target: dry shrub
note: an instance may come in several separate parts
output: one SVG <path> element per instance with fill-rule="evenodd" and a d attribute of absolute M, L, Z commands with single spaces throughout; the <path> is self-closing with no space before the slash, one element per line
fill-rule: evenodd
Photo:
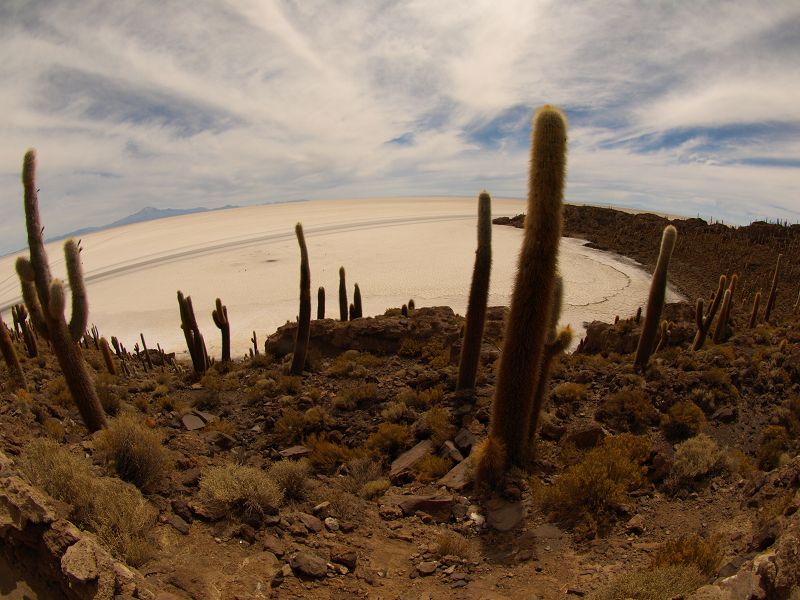
<path fill-rule="evenodd" d="M 674 491 L 683 488 L 691 487 L 706 478 L 722 470 L 725 464 L 725 453 L 718 446 L 714 440 L 706 434 L 702 433 L 677 445 L 673 464 L 666 482 L 667 487 Z"/>
<path fill-rule="evenodd" d="M 597 419 L 608 424 L 617 431 L 630 431 L 634 433 L 641 433 L 658 421 L 658 413 L 642 391 L 637 389 L 625 388 L 605 398 L 597 412 Z"/>
<path fill-rule="evenodd" d="M 708 576 L 712 576 L 716 573 L 723 556 L 723 549 L 718 538 L 706 539 L 696 533 L 690 533 L 667 541 L 656 553 L 653 559 L 653 567 L 661 567 L 683 565 L 696 567 L 699 571 Z"/>
<path fill-rule="evenodd" d="M 281 375 L 278 380 L 277 384 L 280 391 L 285 394 L 296 394 L 300 392 L 302 388 L 302 378 L 298 376 Z"/>
<path fill-rule="evenodd" d="M 108 373 L 103 372 L 98 374 L 96 382 L 96 390 L 102 407 L 105 413 L 110 416 L 116 416 L 119 412 L 122 400 L 126 399 L 128 394 L 126 387 L 117 385 L 117 377 Z"/>
<path fill-rule="evenodd" d="M 406 417 L 408 413 L 408 408 L 404 402 L 398 402 L 388 402 L 381 412 L 381 417 L 388 422 L 396 422 L 400 421 Z"/>
<path fill-rule="evenodd" d="M 771 425 L 766 427 L 762 431 L 759 446 L 757 454 L 758 468 L 762 470 L 771 470 L 781 465 L 781 457 L 788 447 L 789 440 L 787 431 L 785 427 L 777 425 Z"/>
<path fill-rule="evenodd" d="M 43 424 L 43 428 L 45 435 L 49 438 L 58 442 L 63 442 L 66 434 L 65 428 L 61 421 L 52 417 L 48 417 Z"/>
<path fill-rule="evenodd" d="M 323 406 L 314 406 L 305 411 L 304 418 L 304 428 L 306 432 L 320 431 L 333 423 L 333 419 Z"/>
<path fill-rule="evenodd" d="M 581 462 L 568 468 L 543 495 L 544 508 L 552 512 L 555 518 L 574 527 L 577 534 L 582 537 L 592 537 L 605 532 L 614 521 L 617 507 L 626 501 L 628 492 L 641 488 L 645 484 L 641 464 L 648 456 L 650 449 L 649 440 L 645 437 L 624 434 L 605 439 L 601 446 L 594 448 L 587 453 Z"/>
<path fill-rule="evenodd" d="M 282 460 L 272 464 L 267 472 L 267 476 L 275 483 L 282 494 L 285 502 L 301 502 L 306 500 L 310 496 L 311 490 L 311 482 L 309 478 L 310 470 L 310 462 L 304 458 L 298 461 L 290 460 Z"/>
<path fill-rule="evenodd" d="M 701 409 L 691 401 L 679 401 L 672 406 L 662 418 L 661 425 L 665 435 L 670 441 L 682 440 L 692 436 L 700 432 L 706 426 L 706 420 L 705 415 Z"/>
<path fill-rule="evenodd" d="M 449 363 L 449 353 L 441 341 L 437 340 L 422 340 L 411 338 L 404 338 L 401 342 L 398 352 L 399 356 L 415 358 L 419 358 L 421 362 L 427 363 L 434 368 L 441 368 L 446 367 Z"/>
<path fill-rule="evenodd" d="M 438 447 L 446 441 L 452 438 L 456 431 L 450 421 L 450 415 L 447 409 L 440 407 L 434 407 L 422 414 L 420 418 L 419 424 L 421 432 L 428 435 L 433 443 Z"/>
<path fill-rule="evenodd" d="M 727 450 L 725 458 L 725 469 L 732 474 L 737 474 L 743 478 L 747 478 L 752 475 L 755 470 L 755 466 L 751 458 L 738 448 L 732 448 Z"/>
<path fill-rule="evenodd" d="M 441 384 L 419 392 L 418 393 L 418 401 L 421 406 L 428 406 L 437 404 L 444 398 L 444 390 Z"/>
<path fill-rule="evenodd" d="M 688 565 L 673 565 L 639 570 L 617 577 L 604 589 L 597 594 L 597 600 L 663 600 L 687 596 L 706 583 L 706 578 L 696 567 Z"/>
<path fill-rule="evenodd" d="M 378 391 L 377 385 L 372 383 L 345 388 L 339 391 L 333 402 L 334 407 L 341 410 L 351 410 L 364 403 L 377 399 Z"/>
<path fill-rule="evenodd" d="M 267 514 L 276 514 L 283 498 L 280 487 L 260 468 L 229 463 L 207 468 L 202 474 L 199 486 L 201 498 L 212 504 L 222 506 L 247 518 Z"/>
<path fill-rule="evenodd" d="M 232 436 L 238 431 L 235 425 L 226 419 L 218 419 L 207 423 L 203 429 L 204 432 L 216 431 Z"/>
<path fill-rule="evenodd" d="M 557 385 L 553 390 L 551 395 L 555 402 L 560 403 L 578 403 L 586 400 L 587 396 L 587 386 L 584 384 L 569 382 L 565 382 Z"/>
<path fill-rule="evenodd" d="M 328 473 L 332 472 L 340 465 L 345 463 L 353 457 L 354 451 L 348 447 L 331 442 L 327 440 L 324 434 L 312 434 L 305 440 L 304 445 L 312 451 L 308 456 L 310 463 L 316 470 Z"/>
<path fill-rule="evenodd" d="M 440 558 L 447 556 L 455 556 L 459 558 L 469 560 L 473 559 L 475 555 L 475 551 L 472 545 L 468 539 L 462 535 L 452 530 L 445 530 L 437 536 L 435 554 Z"/>
<path fill-rule="evenodd" d="M 350 460 L 347 464 L 347 475 L 338 481 L 338 485 L 345 491 L 357 495 L 361 495 L 365 497 L 372 497 L 372 495 L 364 495 L 363 491 L 366 485 L 379 480 L 386 481 L 388 490 L 388 480 L 383 479 L 383 470 L 380 462 L 369 456 L 362 456 Z"/>
<path fill-rule="evenodd" d="M 382 478 L 365 483 L 360 490 L 361 497 L 368 499 L 373 499 L 384 494 L 390 488 L 390 482 L 388 479 Z"/>
<path fill-rule="evenodd" d="M 287 408 L 282 411 L 282 415 L 275 423 L 273 430 L 274 435 L 279 442 L 287 445 L 297 443 L 304 433 L 305 423 L 305 419 L 303 413 L 291 408 Z"/>
<path fill-rule="evenodd" d="M 333 488 L 326 493 L 326 499 L 330 502 L 329 511 L 331 515 L 339 519 L 346 520 L 355 520 L 363 517 L 363 513 L 365 508 L 363 500 L 349 492 Z"/>
<path fill-rule="evenodd" d="M 160 435 L 140 422 L 134 416 L 125 414 L 110 421 L 109 425 L 98 434 L 95 441 L 95 451 L 100 460 L 111 464 L 120 478 L 133 484 L 147 492 L 155 491 L 168 471 L 172 470 L 172 461 L 168 450 L 162 446 Z"/>
<path fill-rule="evenodd" d="M 362 377 L 367 374 L 368 369 L 379 367 L 384 363 L 384 359 L 378 357 L 366 352 L 360 352 L 356 350 L 347 350 L 335 358 L 327 370 L 327 374 L 336 377 Z"/>
<path fill-rule="evenodd" d="M 79 526 L 95 532 L 103 545 L 115 556 L 134 566 L 140 565 L 153 554 L 153 546 L 150 534 L 156 522 L 157 511 L 146 501 L 135 487 L 113 478 L 97 477 L 83 457 L 71 454 L 67 449 L 48 439 L 36 439 L 28 445 L 19 461 L 19 466 L 28 480 L 56 499 L 72 506 L 70 517 Z"/>
<path fill-rule="evenodd" d="M 66 380 L 62 376 L 51 380 L 47 383 L 44 390 L 46 396 L 53 404 L 66 407 L 70 407 L 74 405 L 72 397 L 66 384 Z"/>
<path fill-rule="evenodd" d="M 389 459 L 393 459 L 402 451 L 409 447 L 413 439 L 408 426 L 391 423 L 383 423 L 378 426 L 378 430 L 369 436 L 366 444 L 369 449 L 382 455 Z"/>
<path fill-rule="evenodd" d="M 446 475 L 452 465 L 452 461 L 448 459 L 435 455 L 427 455 L 416 464 L 415 468 L 418 480 L 423 483 L 437 480 Z"/>

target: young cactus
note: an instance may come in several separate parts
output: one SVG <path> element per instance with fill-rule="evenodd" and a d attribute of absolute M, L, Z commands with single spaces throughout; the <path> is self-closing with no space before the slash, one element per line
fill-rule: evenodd
<path fill-rule="evenodd" d="M 347 321 L 349 316 L 345 275 L 345 270 L 343 266 L 339 270 L 339 299 L 340 321 Z"/>
<path fill-rule="evenodd" d="M 663 231 L 659 255 L 652 279 L 648 299 L 647 306 L 634 362 L 635 369 L 643 372 L 646 368 L 651 354 L 655 346 L 655 341 L 665 300 L 668 267 L 677 237 L 677 231 L 674 226 L 668 225 Z"/>
<path fill-rule="evenodd" d="M 535 114 L 533 131 L 527 212 L 523 241 L 496 382 L 488 443 L 478 462 L 475 475 L 478 483 L 497 484 L 509 465 L 523 466 L 528 457 L 529 428 L 532 408 L 531 402 L 540 372 L 548 327 L 551 319 L 558 250 L 561 236 L 563 191 L 566 162 L 566 121 L 561 111 L 546 105 Z M 499 464 L 503 466 L 499 472 L 495 467 Z"/>
<path fill-rule="evenodd" d="M 230 327 L 228 318 L 227 307 L 223 305 L 220 298 L 217 298 L 215 302 L 215 308 L 212 312 L 212 318 L 215 324 L 221 330 L 222 344 L 222 353 L 221 362 L 230 362 L 231 358 L 230 347 Z"/>
<path fill-rule="evenodd" d="M 29 150 L 24 157 L 22 178 L 24 190 L 24 201 L 30 258 L 18 257 L 16 265 L 21 283 L 23 297 L 29 314 L 40 335 L 50 341 L 71 394 L 88 429 L 93 432 L 106 427 L 106 419 L 93 382 L 82 356 L 77 342 L 85 331 L 88 321 L 88 306 L 80 263 L 80 247 L 75 241 L 69 239 L 64 246 L 65 256 L 72 295 L 72 318 L 68 325 L 64 317 L 65 300 L 63 284 L 51 275 L 43 238 L 43 233 L 38 206 L 38 192 L 35 179 L 36 155 L 34 150 Z"/>
<path fill-rule="evenodd" d="M 301 254 L 300 281 L 300 298 L 299 315 L 293 355 L 290 370 L 290 375 L 301 375 L 304 368 L 310 336 L 311 301 L 310 296 L 310 269 L 307 248 L 301 223 L 296 223 L 295 230 Z"/>
<path fill-rule="evenodd" d="M 474 389 L 479 364 L 487 307 L 492 255 L 491 240 L 491 197 L 484 191 L 479 195 L 478 206 L 478 240 L 467 309 L 465 327 L 459 366 L 459 372 L 456 390 Z"/>
<path fill-rule="evenodd" d="M 713 300 L 705 316 L 703 311 L 704 307 L 703 301 L 700 297 L 697 301 L 695 314 L 697 330 L 691 349 L 693 351 L 697 351 L 701 349 L 704 343 L 711 325 L 721 302 L 723 295 L 727 279 L 725 275 L 720 275 L 718 287 L 713 297 Z"/>

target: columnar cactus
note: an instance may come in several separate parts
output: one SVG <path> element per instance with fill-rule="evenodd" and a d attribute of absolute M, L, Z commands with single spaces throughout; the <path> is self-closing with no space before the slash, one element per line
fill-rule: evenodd
<path fill-rule="evenodd" d="M 695 315 L 697 330 L 691 349 L 693 351 L 697 351 L 701 349 L 704 343 L 711 325 L 722 300 L 727 279 L 725 275 L 721 275 L 719 279 L 719 284 L 707 313 L 704 315 L 704 304 L 701 298 L 697 299 Z"/>
<path fill-rule="evenodd" d="M 677 231 L 674 226 L 668 225 L 663 231 L 659 255 L 651 282 L 646 311 L 634 361 L 634 368 L 643 372 L 646 368 L 651 354 L 655 346 L 656 337 L 664 304 L 667 284 L 667 274 L 669 262 L 677 240 Z"/>
<path fill-rule="evenodd" d="M 758 313 L 761 300 L 762 294 L 761 290 L 758 290 L 755 295 L 752 309 L 750 319 L 748 325 L 748 329 L 753 329 L 756 325 L 758 317 Z"/>
<path fill-rule="evenodd" d="M 293 355 L 290 370 L 290 375 L 301 375 L 304 368 L 310 336 L 311 301 L 310 296 L 310 271 L 308 254 L 301 223 L 297 223 L 295 230 L 301 254 L 300 279 L 300 298 L 299 315 Z"/>
<path fill-rule="evenodd" d="M 510 465 L 524 465 L 528 457 L 529 430 L 532 407 L 531 402 L 540 372 L 548 328 L 551 318 L 558 249 L 561 236 L 563 191 L 566 162 L 566 121 L 561 111 L 546 105 L 534 117 L 527 212 L 524 235 L 496 383 L 490 427 L 489 438 L 476 468 L 476 481 L 495 484 Z"/>
<path fill-rule="evenodd" d="M 459 372 L 456 390 L 474 389 L 479 364 L 487 306 L 492 256 L 491 239 L 491 196 L 484 191 L 479 194 L 477 232 L 478 241 L 466 315 L 466 321 L 459 365 Z"/>
<path fill-rule="evenodd" d="M 348 306 L 346 285 L 345 278 L 345 270 L 343 266 L 339 270 L 339 301 L 340 321 L 348 321 Z"/>
<path fill-rule="evenodd" d="M 19 257 L 16 264 L 27 309 L 40 335 L 50 341 L 71 394 L 88 429 L 93 432 L 106 427 L 106 418 L 90 375 L 77 344 L 86 329 L 88 314 L 88 307 L 79 258 L 80 248 L 73 240 L 68 240 L 64 246 L 65 256 L 72 295 L 72 318 L 68 325 L 64 316 L 65 301 L 63 283 L 51 276 L 43 238 L 43 232 L 38 207 L 38 193 L 35 179 L 36 159 L 35 150 L 29 150 L 24 157 L 22 178 L 24 190 L 24 201 L 30 258 Z"/>
<path fill-rule="evenodd" d="M 720 314 L 711 340 L 715 343 L 723 343 L 727 338 L 728 326 L 733 303 L 733 297 L 738 279 L 738 275 L 734 273 L 731 277 L 730 282 L 725 294 L 723 296 L 723 300 L 720 309 Z"/>
<path fill-rule="evenodd" d="M 415 303 L 413 299 L 413 298 L 409 300 L 407 304 L 407 308 L 409 312 L 413 312 L 415 309 Z"/>
<path fill-rule="evenodd" d="M 16 322 L 19 326 L 21 336 L 25 344 L 29 358 L 33 358 L 38 356 L 38 347 L 35 333 L 32 326 L 27 321 L 28 314 L 24 304 L 18 304 L 11 308 Z"/>
<path fill-rule="evenodd" d="M 363 316 L 362 301 L 360 289 L 358 283 L 354 283 L 354 292 L 353 303 L 355 318 L 360 318 Z"/>
<path fill-rule="evenodd" d="M 194 371 L 199 374 L 205 373 L 210 365 L 204 340 L 198 326 L 193 308 L 192 301 L 190 296 L 184 296 L 182 292 L 178 290 L 177 295 L 179 306 L 181 322 L 181 326 L 186 340 Z"/>
<path fill-rule="evenodd" d="M 223 305 L 220 298 L 217 298 L 215 302 L 215 308 L 212 312 L 212 318 L 215 324 L 221 330 L 222 344 L 222 362 L 228 362 L 231 360 L 230 345 L 230 327 L 228 318 L 227 307 Z"/>
<path fill-rule="evenodd" d="M 780 253 L 777 258 L 776 266 L 774 272 L 769 295 L 764 314 L 764 322 L 769 322 L 772 310 L 774 307 L 777 291 L 777 286 L 782 257 Z"/>
<path fill-rule="evenodd" d="M 4 321 L 0 318 L 0 349 L 11 376 L 16 386 L 20 389 L 27 391 L 27 384 L 26 379 L 18 358 L 16 350 L 9 331 Z"/>
<path fill-rule="evenodd" d="M 318 298 L 317 315 L 317 319 L 325 319 L 325 289 L 321 285 L 318 289 Z"/>
<path fill-rule="evenodd" d="M 101 337 L 99 341 L 99 345 L 101 353 L 103 357 L 107 370 L 111 375 L 117 375 L 116 367 L 113 359 L 113 355 L 111 349 L 107 340 L 105 337 Z"/>

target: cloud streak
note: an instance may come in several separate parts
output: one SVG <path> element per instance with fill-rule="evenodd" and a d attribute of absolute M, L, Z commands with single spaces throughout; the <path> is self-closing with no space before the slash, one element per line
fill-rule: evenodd
<path fill-rule="evenodd" d="M 665 2 L 473 2 L 455 5 L 425 2 L 290 2 L 263 0 L 222 0 L 191 4 L 177 0 L 151 5 L 131 1 L 6 0 L 0 7 L 0 103 L 2 214 L 0 252 L 24 245 L 19 170 L 23 151 L 32 145 L 39 150 L 42 211 L 50 234 L 115 220 L 148 205 L 164 207 L 215 206 L 313 198 L 413 195 L 472 195 L 485 187 L 498 196 L 524 196 L 530 113 L 545 101 L 563 106 L 571 122 L 568 192 L 569 201 L 620 205 L 742 222 L 763 217 L 800 220 L 800 102 L 800 8 L 789 3 Z"/>

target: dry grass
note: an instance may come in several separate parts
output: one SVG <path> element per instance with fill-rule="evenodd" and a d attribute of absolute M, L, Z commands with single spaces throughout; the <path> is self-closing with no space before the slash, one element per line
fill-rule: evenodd
<path fill-rule="evenodd" d="M 596 600 L 665 600 L 684 597 L 690 594 L 706 582 L 705 576 L 694 566 L 682 565 L 673 565 L 639 570 L 620 576 L 613 581 L 603 590 L 595 596 Z"/>
<path fill-rule="evenodd" d="M 446 441 L 452 438 L 456 432 L 455 427 L 451 424 L 449 411 L 441 407 L 434 407 L 422 414 L 420 418 L 421 431 L 429 435 L 432 442 L 437 448 Z"/>
<path fill-rule="evenodd" d="M 287 408 L 283 410 L 281 417 L 275 423 L 273 430 L 274 435 L 279 442 L 288 445 L 294 444 L 300 440 L 304 432 L 305 426 L 305 418 L 303 413 L 291 408 Z"/>
<path fill-rule="evenodd" d="M 338 486 L 346 492 L 356 495 L 361 495 L 365 497 L 373 497 L 375 494 L 364 494 L 364 488 L 369 484 L 378 480 L 386 481 L 386 488 L 388 489 L 388 480 L 383 479 L 383 470 L 380 462 L 369 456 L 364 456 L 352 459 L 347 464 L 347 475 L 337 481 Z"/>
<path fill-rule="evenodd" d="M 693 566 L 706 575 L 711 576 L 715 575 L 723 556 L 723 550 L 718 539 L 706 539 L 695 533 L 681 536 L 668 541 L 658 550 L 653 559 L 653 567 L 660 567 L 682 565 Z"/>
<path fill-rule="evenodd" d="M 384 478 L 380 478 L 366 483 L 361 487 L 360 496 L 366 499 L 373 499 L 383 495 L 389 488 L 391 484 L 389 480 Z"/>
<path fill-rule="evenodd" d="M 676 448 L 675 458 L 666 483 L 667 487 L 674 491 L 683 488 L 690 487 L 706 478 L 720 471 L 725 466 L 725 454 L 718 446 L 715 441 L 705 434 L 702 433 L 679 444 Z"/>
<path fill-rule="evenodd" d="M 404 419 L 409 413 L 407 405 L 403 402 L 397 401 L 387 403 L 381 412 L 381 417 L 386 421 L 395 423 Z"/>
<path fill-rule="evenodd" d="M 253 467 L 234 464 L 226 464 L 207 468 L 203 473 L 200 482 L 200 494 L 203 499 L 215 505 L 221 505 L 230 510 L 236 511 L 246 517 L 276 513 L 283 500 L 281 489 L 263 470 Z"/>
<path fill-rule="evenodd" d="M 366 352 L 360 352 L 356 350 L 347 350 L 335 358 L 327 369 L 327 374 L 336 377 L 362 377 L 367 374 L 369 369 L 373 369 L 379 367 L 384 364 L 385 360 Z"/>
<path fill-rule="evenodd" d="M 369 436 L 367 442 L 367 447 L 391 460 L 395 458 L 401 451 L 409 447 L 413 438 L 407 426 L 391 423 L 383 423 L 378 426 L 378 430 Z"/>
<path fill-rule="evenodd" d="M 345 463 L 353 457 L 354 451 L 348 447 L 328 441 L 324 434 L 312 434 L 304 441 L 304 445 L 312 451 L 308 456 L 310 462 L 314 469 L 327 473 L 331 473 L 339 466 Z"/>
<path fill-rule="evenodd" d="M 151 492 L 158 488 L 164 477 L 172 468 L 172 459 L 167 449 L 162 446 L 160 436 L 154 431 L 148 428 L 132 415 L 123 415 L 111 421 L 108 426 L 97 435 L 95 442 L 95 450 L 99 459 L 112 465 L 117 474 L 124 480 L 132 483 L 144 491 Z"/>
<path fill-rule="evenodd" d="M 602 402 L 597 414 L 598 419 L 608 424 L 618 431 L 629 431 L 635 433 L 643 433 L 649 426 L 658 423 L 658 413 L 643 392 L 637 389 L 626 388 L 608 396 Z"/>
<path fill-rule="evenodd" d="M 475 550 L 469 540 L 462 535 L 452 530 L 446 530 L 438 535 L 436 542 L 435 554 L 440 558 L 447 556 L 455 556 L 462 559 L 471 560 L 475 557 Z"/>
<path fill-rule="evenodd" d="M 762 430 L 757 454 L 758 466 L 760 470 L 771 470 L 781 465 L 781 458 L 788 446 L 789 439 L 787 431 L 785 427 L 778 425 L 771 425 L 766 427 Z"/>
<path fill-rule="evenodd" d="M 268 478 L 271 479 L 282 493 L 284 502 L 302 502 L 309 498 L 311 491 L 311 482 L 309 478 L 310 468 L 310 464 L 308 460 L 303 459 L 298 461 L 288 460 L 282 460 L 272 464 L 267 473 Z"/>
<path fill-rule="evenodd" d="M 702 410 L 695 404 L 691 401 L 679 401 L 669 408 L 666 415 L 662 416 L 661 425 L 665 435 L 671 441 L 682 440 L 697 434 L 706 426 L 706 417 Z"/>
<path fill-rule="evenodd" d="M 141 564 L 153 554 L 153 546 L 150 534 L 155 524 L 157 512 L 142 496 L 136 488 L 117 479 L 96 476 L 83 458 L 70 453 L 67 449 L 48 439 L 36 439 L 28 445 L 19 461 L 20 468 L 28 480 L 56 499 L 72 506 L 70 517 L 79 526 L 94 531 L 103 545 L 115 556 L 134 566 Z"/>
<path fill-rule="evenodd" d="M 421 482 L 425 483 L 437 480 L 446 475 L 453 463 L 448 459 L 435 455 L 428 455 L 418 462 L 415 468 L 417 475 L 417 479 Z"/>
<path fill-rule="evenodd" d="M 376 384 L 372 383 L 368 383 L 357 386 L 348 387 L 341 390 L 334 399 L 333 404 L 334 407 L 341 410 L 352 410 L 360 405 L 377 399 L 378 389 Z"/>
<path fill-rule="evenodd" d="M 570 382 L 566 382 L 558 385 L 553 389 L 552 394 L 553 399 L 558 403 L 578 403 L 584 401 L 587 396 L 588 387 L 584 384 Z"/>

